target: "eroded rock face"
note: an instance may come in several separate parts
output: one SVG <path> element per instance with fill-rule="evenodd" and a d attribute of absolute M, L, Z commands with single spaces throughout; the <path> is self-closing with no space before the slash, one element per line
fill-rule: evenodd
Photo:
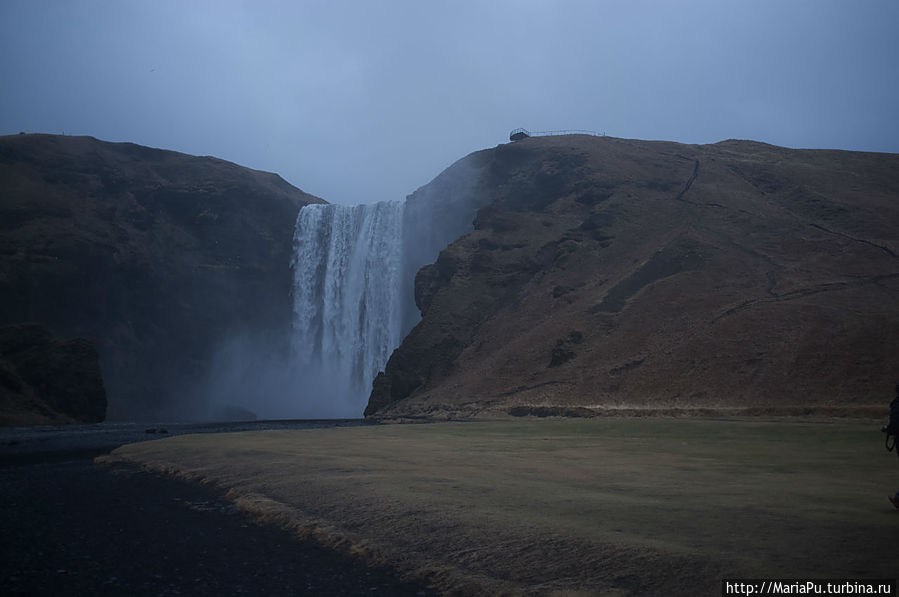
<path fill-rule="evenodd" d="M 53 337 L 46 328 L 34 323 L 0 327 L 0 425 L 52 424 L 77 422 L 86 423 L 102 422 L 105 418 L 107 405 L 106 395 L 100 371 L 98 355 L 92 344 L 84 339 L 61 340 Z"/>
<path fill-rule="evenodd" d="M 106 143 L 92 138 L 45 135 L 13 135 L 0 139 L 0 324 L 38 321 L 59 337 L 86 337 L 98 350 L 109 401 L 109 417 L 115 419 L 202 416 L 203 404 L 197 404 L 212 355 L 225 339 L 242 334 L 264 339 L 266 347 L 286 346 L 291 317 L 289 268 L 295 220 L 301 205 L 322 201 L 293 187 L 276 175 L 252 170 L 211 157 L 197 157 L 125 143 Z"/>
<path fill-rule="evenodd" d="M 668 408 L 880 404 L 899 375 L 899 155 L 789 149 L 736 140 L 703 146 L 579 136 L 529 138 L 474 155 L 478 191 L 484 202 L 475 220 L 475 230 L 452 243 L 415 278 L 415 297 L 423 316 L 375 382 L 366 415 L 471 414 L 505 411 L 513 407 L 649 407 Z"/>

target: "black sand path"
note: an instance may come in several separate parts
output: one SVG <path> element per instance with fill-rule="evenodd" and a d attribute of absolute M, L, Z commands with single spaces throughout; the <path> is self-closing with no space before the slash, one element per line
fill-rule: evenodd
<path fill-rule="evenodd" d="M 125 466 L 106 467 L 93 464 L 93 457 L 105 451 L 95 440 L 52 439 L 51 451 L 35 449 L 4 434 L 0 452 L 0 595 L 188 595 L 192 596 L 215 595 L 384 595 L 413 596 L 430 594 L 422 588 L 401 582 L 391 571 L 366 568 L 361 562 L 299 539 L 280 529 L 259 525 L 242 514 L 213 489 Z"/>

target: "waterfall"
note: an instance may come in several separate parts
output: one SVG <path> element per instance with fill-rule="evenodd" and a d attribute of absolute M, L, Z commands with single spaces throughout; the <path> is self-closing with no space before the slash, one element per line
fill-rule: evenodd
<path fill-rule="evenodd" d="M 309 205 L 301 209 L 297 221 L 294 240 L 295 251 L 292 266 L 294 273 L 293 301 L 294 311 L 292 351 L 301 375 L 304 393 L 335 417 L 358 417 L 365 407 L 374 377 L 385 365 L 392 351 L 399 345 L 403 332 L 403 319 L 411 297 L 400 296 L 403 285 L 403 223 L 404 204 L 399 201 L 351 206 L 341 205 Z"/>
<path fill-rule="evenodd" d="M 290 267 L 292 271 L 292 325 L 286 329 L 257 329 L 233 330 L 224 338 L 210 362 L 208 380 L 195 390 L 204 397 L 194 416 L 213 420 L 257 418 L 268 419 L 358 418 L 364 413 L 374 378 L 421 316 L 414 299 L 414 277 L 421 267 L 436 261 L 441 249 L 472 230 L 476 211 L 491 201 L 492 194 L 483 192 L 481 161 L 465 157 L 402 201 L 355 205 L 311 204 L 300 209 L 296 222 Z"/>
<path fill-rule="evenodd" d="M 402 201 L 358 205 L 312 204 L 302 207 L 297 218 L 291 267 L 294 273 L 291 360 L 287 374 L 293 380 L 290 391 L 283 394 L 285 402 L 277 412 L 304 417 L 360 417 L 366 407 L 373 379 L 386 365 L 391 354 L 421 317 L 414 300 L 414 277 L 422 266 L 434 262 L 443 248 L 472 229 L 476 210 L 490 201 L 490 195 L 479 191 L 480 165 L 465 158 Z"/>

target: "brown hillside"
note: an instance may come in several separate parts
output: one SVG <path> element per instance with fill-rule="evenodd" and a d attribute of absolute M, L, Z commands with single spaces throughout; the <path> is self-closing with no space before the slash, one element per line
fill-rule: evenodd
<path fill-rule="evenodd" d="M 728 141 L 706 146 L 582 136 L 530 138 L 473 154 L 451 167 L 477 170 L 479 190 L 491 203 L 478 212 L 474 231 L 453 243 L 416 278 L 416 299 L 424 315 L 376 380 L 366 414 L 382 416 L 436 414 L 470 415 L 503 412 L 555 412 L 553 408 L 854 407 L 885 403 L 899 374 L 899 155 L 817 150 L 793 150 L 747 141 Z"/>
<path fill-rule="evenodd" d="M 125 143 L 106 143 L 93 138 L 44 135 L 0 136 L 0 324 L 40 323 L 59 337 L 81 337 L 90 340 L 98 350 L 112 418 L 154 417 L 188 413 L 189 408 L 201 408 L 191 390 L 203 381 L 212 352 L 229 335 L 245 332 L 280 334 L 290 326 L 290 256 L 294 223 L 301 205 L 321 201 L 291 186 L 277 175 L 244 168 L 216 158 L 192 156 Z"/>

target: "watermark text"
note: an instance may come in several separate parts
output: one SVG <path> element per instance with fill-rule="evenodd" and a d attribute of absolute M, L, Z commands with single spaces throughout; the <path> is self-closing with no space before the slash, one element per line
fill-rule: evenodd
<path fill-rule="evenodd" d="M 738 579 L 723 579 L 722 584 L 722 596 L 759 596 L 782 595 L 859 595 L 896 596 L 896 579 Z"/>

